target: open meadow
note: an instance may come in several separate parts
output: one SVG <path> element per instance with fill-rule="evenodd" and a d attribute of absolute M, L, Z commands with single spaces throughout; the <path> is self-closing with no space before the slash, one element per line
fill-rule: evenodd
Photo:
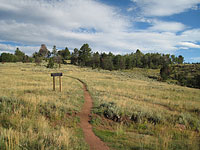
<path fill-rule="evenodd" d="M 0 64 L 0 140 L 0 150 L 37 149 L 88 149 L 88 147 L 84 141 L 81 128 L 78 126 L 79 118 L 75 116 L 80 110 L 84 101 L 83 95 L 82 84 L 75 80 L 64 76 L 62 79 L 63 87 L 61 94 L 59 91 L 58 80 L 56 77 L 56 91 L 52 91 L 52 78 L 50 74 L 53 70 L 47 69 L 43 66 L 35 66 L 35 64 L 9 63 L 5 64 Z"/>
<path fill-rule="evenodd" d="M 1 149 L 85 149 L 89 149 L 88 145 L 85 143 L 82 131 L 79 125 L 80 118 L 77 115 L 80 111 L 84 101 L 84 96 L 82 84 L 74 78 L 77 78 L 86 83 L 93 100 L 93 108 L 90 122 L 96 135 L 102 139 L 111 149 L 142 150 L 200 150 L 200 89 L 189 88 L 161 82 L 148 78 L 148 76 L 154 76 L 159 74 L 159 70 L 141 69 L 136 68 L 132 70 L 124 71 L 110 71 L 78 67 L 71 65 L 62 65 L 60 69 L 47 69 L 44 64 L 37 66 L 32 63 L 6 63 L 0 65 L 0 143 Z M 52 91 L 52 78 L 49 74 L 53 72 L 63 72 L 62 83 L 62 93 L 58 89 L 58 81 L 56 78 L 56 91 Z"/>

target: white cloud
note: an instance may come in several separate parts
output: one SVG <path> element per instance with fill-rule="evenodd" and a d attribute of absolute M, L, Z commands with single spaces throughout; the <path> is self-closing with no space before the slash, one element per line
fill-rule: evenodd
<path fill-rule="evenodd" d="M 200 62 L 200 57 L 193 57 L 190 59 L 196 62 Z"/>
<path fill-rule="evenodd" d="M 196 5 L 200 3 L 200 0 L 132 0 L 132 2 L 133 2 L 141 9 L 141 13 L 146 16 L 169 16 L 175 14 L 181 13 L 188 10 L 188 9 L 192 9 L 196 8 Z"/>
<path fill-rule="evenodd" d="M 194 6 L 193 5 L 192 10 L 199 10 L 200 9 L 198 5 Z"/>
<path fill-rule="evenodd" d="M 1 3 L 0 8 L 0 10 L 9 11 L 17 11 L 18 10 L 15 6 L 4 3 Z"/>
<path fill-rule="evenodd" d="M 180 44 L 178 45 L 190 48 L 200 48 L 200 45 L 189 42 L 180 42 Z"/>
<path fill-rule="evenodd" d="M 134 7 L 130 7 L 126 10 L 129 12 L 134 10 Z"/>
<path fill-rule="evenodd" d="M 25 44 L 38 45 L 45 43 L 51 46 L 55 44 L 60 47 L 67 46 L 68 43 L 72 47 L 80 46 L 86 42 L 94 42 L 95 37 L 100 40 L 99 35 L 103 37 L 109 35 L 113 33 L 117 33 L 126 30 L 129 25 L 129 22 L 126 17 L 120 15 L 115 8 L 105 5 L 96 1 L 90 0 L 64 0 L 60 1 L 54 0 L 50 1 L 44 0 L 39 0 L 35 1 L 29 0 L 0 0 L 0 4 L 4 4 L 0 8 L 0 13 L 4 15 L 0 15 L 0 39 L 17 42 Z M 87 32 L 81 32 L 80 29 L 83 29 Z M 89 32 L 87 31 L 92 30 Z"/>
<path fill-rule="evenodd" d="M 153 26 L 148 29 L 155 31 L 159 31 L 163 32 L 161 31 L 176 32 L 183 31 L 186 27 L 182 23 L 176 22 L 167 22 L 156 20 L 155 20 L 152 22 Z"/>
<path fill-rule="evenodd" d="M 187 30 L 182 33 L 181 35 L 182 41 L 189 41 L 196 42 L 200 42 L 200 29 L 190 29 L 192 30 Z"/>
<path fill-rule="evenodd" d="M 8 53 L 14 53 L 16 49 L 17 48 L 18 48 L 24 52 L 27 54 L 25 55 L 32 55 L 33 52 L 38 51 L 40 47 L 38 46 L 14 46 L 10 44 L 2 44 L 1 42 L 0 47 L 0 53 L 5 53 L 3 52 Z"/>
<path fill-rule="evenodd" d="M 44 43 L 48 46 L 49 50 L 51 50 L 53 45 L 63 48 L 67 46 L 71 49 L 76 48 L 74 47 L 80 48 L 82 44 L 87 43 L 92 47 L 94 51 L 110 51 L 117 53 L 132 52 L 138 48 L 145 52 L 151 52 L 172 53 L 176 50 L 181 47 L 186 49 L 190 46 L 182 42 L 197 43 L 200 39 L 200 29 L 187 30 L 178 35 L 175 33 L 185 30 L 186 26 L 177 22 L 167 22 L 147 19 L 143 17 L 139 18 L 138 20 L 146 22 L 152 25 L 149 29 L 139 30 L 132 28 L 130 21 L 131 19 L 126 16 L 121 15 L 117 9 L 94 0 L 47 0 L 0 0 L 0 26 L 0 40 L 20 43 L 23 45 L 32 45 L 34 46 L 13 46 L 9 44 L 0 44 L 0 49 L 3 51 L 14 50 L 18 47 L 23 51 L 30 55 L 34 52 L 39 50 L 40 45 Z"/>

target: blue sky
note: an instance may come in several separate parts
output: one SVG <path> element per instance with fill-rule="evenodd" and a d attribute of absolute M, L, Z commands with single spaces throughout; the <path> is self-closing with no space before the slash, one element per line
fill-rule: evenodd
<path fill-rule="evenodd" d="M 0 53 L 5 52 L 14 52 L 17 46 L 28 55 L 31 55 L 34 51 L 38 51 L 41 44 L 46 44 L 49 50 L 52 50 L 53 44 L 60 48 L 68 47 L 71 51 L 75 48 L 80 48 L 84 43 L 88 43 L 91 47 L 93 51 L 108 52 L 110 51 L 116 54 L 124 54 L 134 52 L 138 49 L 145 53 L 154 52 L 175 54 L 176 55 L 183 55 L 185 59 L 185 62 L 200 62 L 200 0 L 121 0 L 33 0 L 0 0 Z"/>

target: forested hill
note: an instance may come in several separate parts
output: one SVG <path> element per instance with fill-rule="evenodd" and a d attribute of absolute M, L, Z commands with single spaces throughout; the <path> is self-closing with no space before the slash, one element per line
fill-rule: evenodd
<path fill-rule="evenodd" d="M 183 86 L 193 87 L 196 88 L 200 88 L 200 64 L 184 64 L 180 65 L 173 65 L 171 68 L 170 74 L 168 78 L 170 79 L 167 79 L 171 82 L 174 82 Z"/>
<path fill-rule="evenodd" d="M 166 80 L 170 80 L 170 82 L 177 83 L 181 85 L 185 85 L 191 87 L 200 88 L 200 69 L 199 65 L 181 65 L 184 61 L 184 57 L 180 55 L 177 58 L 175 55 L 155 53 L 149 53 L 143 54 L 138 48 L 135 53 L 132 53 L 124 55 L 116 55 L 112 53 L 106 53 L 92 52 L 92 50 L 88 44 L 84 44 L 80 49 L 75 48 L 71 54 L 67 47 L 62 50 L 57 50 L 56 46 L 53 46 L 52 51 L 48 50 L 45 44 L 42 44 L 38 52 L 33 53 L 31 57 L 26 55 L 21 51 L 17 48 L 14 54 L 6 53 L 2 53 L 0 57 L 0 62 L 34 62 L 40 64 L 45 59 L 48 63 L 47 68 L 51 68 L 55 67 L 54 63 L 62 64 L 60 63 L 66 63 L 66 60 L 70 60 L 71 64 L 82 66 L 92 67 L 94 69 L 96 68 L 110 70 L 110 71 L 115 70 L 131 69 L 136 67 L 141 68 L 160 69 L 161 80 L 165 81 Z"/>

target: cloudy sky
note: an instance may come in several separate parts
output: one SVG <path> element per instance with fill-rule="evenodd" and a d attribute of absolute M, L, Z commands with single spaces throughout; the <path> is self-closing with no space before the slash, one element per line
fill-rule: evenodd
<path fill-rule="evenodd" d="M 14 52 L 17 46 L 18 47 L 27 54 L 30 55 L 34 52 L 39 50 L 40 45 L 44 43 L 51 51 L 54 44 L 59 50 L 67 46 L 71 51 L 75 48 L 79 48 L 85 43 L 89 44 L 93 51 L 108 52 L 110 51 L 116 54 L 124 54 L 134 52 L 138 49 L 145 53 L 152 52 L 167 53 L 184 56 L 186 62 L 200 62 L 200 0 L 0 0 L 0 53 L 5 52 Z"/>

